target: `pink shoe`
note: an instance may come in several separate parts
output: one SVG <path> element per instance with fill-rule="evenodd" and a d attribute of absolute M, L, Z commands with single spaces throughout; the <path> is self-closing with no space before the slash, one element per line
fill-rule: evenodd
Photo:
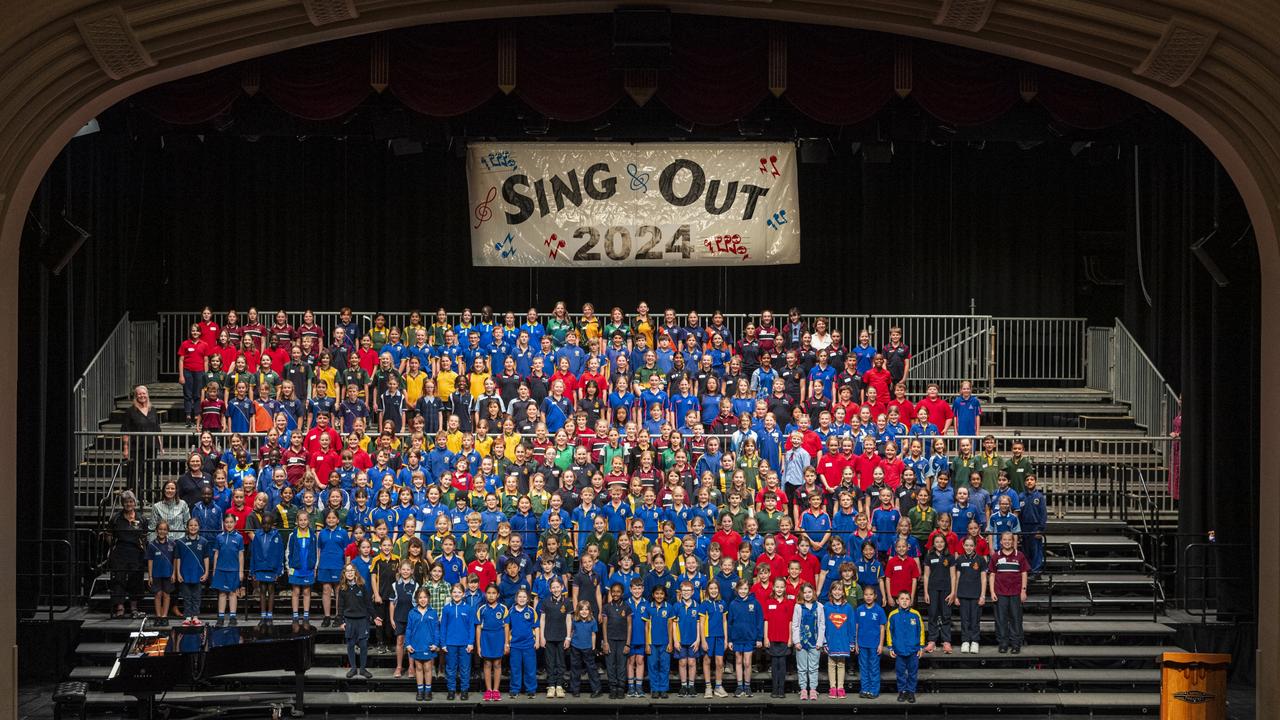
<path fill-rule="evenodd" d="M 842 688 L 841 688 L 837 690 L 838 695 L 837 697 L 843 700 L 846 696 L 846 690 Z"/>
<path fill-rule="evenodd" d="M 936 648 L 936 644 L 932 641 L 928 642 L 924 649 L 925 653 L 930 653 L 934 652 Z"/>
<path fill-rule="evenodd" d="M 953 650 L 952 644 L 948 642 L 944 642 L 942 646 L 945 654 L 952 654 Z"/>

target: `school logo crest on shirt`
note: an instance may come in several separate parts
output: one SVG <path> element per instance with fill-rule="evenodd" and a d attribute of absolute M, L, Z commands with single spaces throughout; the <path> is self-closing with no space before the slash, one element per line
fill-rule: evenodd
<path fill-rule="evenodd" d="M 829 622 L 837 629 L 841 628 L 849 617 L 843 613 L 829 613 L 826 617 Z"/>
<path fill-rule="evenodd" d="M 975 560 L 971 565 L 971 569 L 975 571 L 979 569 L 979 563 Z"/>
<path fill-rule="evenodd" d="M 755 609 L 754 603 L 749 603 L 748 606 L 748 611 L 750 612 L 754 612 L 756 608 Z"/>

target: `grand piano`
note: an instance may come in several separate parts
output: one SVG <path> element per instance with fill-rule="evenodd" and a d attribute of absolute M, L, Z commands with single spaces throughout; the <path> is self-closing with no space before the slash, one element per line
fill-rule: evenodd
<path fill-rule="evenodd" d="M 312 626 L 276 625 L 272 626 L 218 627 L 205 625 L 196 627 L 176 626 L 163 631 L 140 631 L 132 633 L 122 648 L 103 686 L 104 691 L 131 695 L 138 699 L 138 717 L 145 720 L 152 717 L 158 695 L 183 686 L 206 687 L 216 678 L 236 673 L 276 670 L 294 673 L 293 711 L 299 715 L 304 707 L 304 675 L 313 662 L 316 631 Z"/>

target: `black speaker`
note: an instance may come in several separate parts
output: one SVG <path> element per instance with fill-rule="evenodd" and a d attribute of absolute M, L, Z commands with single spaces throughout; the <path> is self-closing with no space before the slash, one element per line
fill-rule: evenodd
<path fill-rule="evenodd" d="M 666 69 L 670 66 L 672 36 L 671 15 L 669 10 L 661 9 L 620 8 L 613 13 L 613 41 L 611 58 L 614 67 L 622 69 Z"/>

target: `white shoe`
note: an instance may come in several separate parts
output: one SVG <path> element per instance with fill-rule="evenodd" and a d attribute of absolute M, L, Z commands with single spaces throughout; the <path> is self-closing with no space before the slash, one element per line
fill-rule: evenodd
<path fill-rule="evenodd" d="M 552 686 L 548 686 L 546 693 L 546 698 L 553 699 L 557 697 L 556 687 Z"/>
<path fill-rule="evenodd" d="M 556 694 L 557 698 L 565 698 L 566 696 L 564 687 L 558 686 L 556 689 Z"/>
<path fill-rule="evenodd" d="M 973 654 L 979 654 L 979 645 L 976 641 L 970 644 L 970 652 Z"/>
<path fill-rule="evenodd" d="M 969 654 L 971 649 L 971 642 L 963 642 L 961 648 L 961 654 Z"/>

